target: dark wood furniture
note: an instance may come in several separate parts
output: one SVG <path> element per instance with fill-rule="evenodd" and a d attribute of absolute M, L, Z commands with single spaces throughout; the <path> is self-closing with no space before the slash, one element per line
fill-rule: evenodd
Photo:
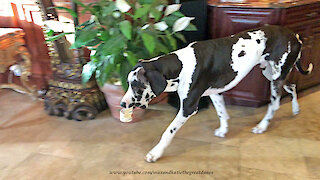
<path fill-rule="evenodd" d="M 40 16 L 38 7 L 33 2 L 36 0 L 28 0 L 20 1 L 7 0 L 1 1 L 0 12 L 0 28 L 19 28 L 23 30 L 25 34 L 24 36 L 25 46 L 30 54 L 31 56 L 31 73 L 30 80 L 32 84 L 35 84 L 37 89 L 47 89 L 47 82 L 51 75 L 50 61 L 50 57 L 48 55 L 48 51 L 40 24 L 42 24 L 41 16 Z M 0 73 L 0 83 L 6 83 L 8 78 L 8 73 Z M 14 80 L 18 80 L 17 78 L 13 78 Z"/>
<path fill-rule="evenodd" d="M 228 36 L 239 32 L 245 30 L 258 27 L 267 24 L 286 26 L 295 32 L 299 34 L 303 42 L 302 63 L 304 69 L 307 69 L 310 62 L 314 64 L 314 69 L 311 75 L 306 76 L 300 75 L 295 69 L 287 79 L 297 84 L 298 90 L 305 89 L 320 83 L 320 0 L 311 0 L 293 1 L 289 0 L 280 2 L 275 0 L 259 1 L 254 0 L 248 1 L 243 1 L 243 3 L 228 3 L 215 0 L 208 0 L 208 8 L 209 38 L 216 38 Z M 266 104 L 269 100 L 270 91 L 269 90 L 269 83 L 262 74 L 260 68 L 257 66 L 234 88 L 224 94 L 225 99 L 227 104 L 232 104 L 256 107 Z"/>
<path fill-rule="evenodd" d="M 35 87 L 30 83 L 29 78 L 31 75 L 31 56 L 28 50 L 25 46 L 25 41 L 24 39 L 25 33 L 22 29 L 16 28 L 0 28 L 0 74 L 7 73 L 9 72 L 8 81 L 4 83 L 0 83 L 0 89 L 5 88 L 13 89 L 18 92 L 25 93 L 30 95 L 34 98 L 36 98 L 36 94 Z M 17 84 L 13 79 L 14 75 L 15 76 L 19 77 L 19 81 Z"/>

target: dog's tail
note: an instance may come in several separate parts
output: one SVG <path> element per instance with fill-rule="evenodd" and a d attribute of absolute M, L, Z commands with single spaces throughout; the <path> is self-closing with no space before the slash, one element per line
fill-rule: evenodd
<path fill-rule="evenodd" d="M 295 63 L 296 67 L 296 68 L 301 74 L 306 75 L 311 74 L 311 73 L 313 69 L 313 65 L 314 64 L 310 63 L 308 69 L 305 71 L 302 69 L 300 59 Z"/>
<path fill-rule="evenodd" d="M 304 71 L 301 66 L 301 50 L 302 50 L 301 48 L 298 56 L 298 59 L 295 64 L 296 69 L 302 74 L 305 75 L 311 74 L 313 68 L 313 64 L 311 63 L 310 63 L 308 68 L 307 71 Z M 303 43 L 300 39 L 298 34 L 296 34 L 297 41 L 302 45 Z"/>

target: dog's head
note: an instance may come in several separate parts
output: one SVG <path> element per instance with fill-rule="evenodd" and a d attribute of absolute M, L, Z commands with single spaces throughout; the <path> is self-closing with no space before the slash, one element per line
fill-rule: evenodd
<path fill-rule="evenodd" d="M 128 77 L 128 81 L 129 87 L 126 93 L 120 103 L 123 108 L 139 107 L 143 109 L 147 108 L 150 101 L 155 97 L 161 94 L 165 89 L 167 85 L 166 79 L 165 78 L 161 73 L 154 69 L 150 69 L 147 67 L 140 64 L 139 64 L 129 73 Z"/>

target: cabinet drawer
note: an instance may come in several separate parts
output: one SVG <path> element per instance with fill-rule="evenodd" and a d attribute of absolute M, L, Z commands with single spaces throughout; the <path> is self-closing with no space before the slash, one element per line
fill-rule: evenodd
<path fill-rule="evenodd" d="M 284 23 L 285 25 L 299 23 L 305 23 L 307 22 L 310 23 L 320 19 L 320 2 L 318 3 L 310 4 L 297 7 L 288 8 L 286 11 L 286 19 Z"/>
<path fill-rule="evenodd" d="M 317 23 L 313 24 L 311 30 L 311 35 L 313 39 L 318 40 L 320 39 L 320 18 Z"/>

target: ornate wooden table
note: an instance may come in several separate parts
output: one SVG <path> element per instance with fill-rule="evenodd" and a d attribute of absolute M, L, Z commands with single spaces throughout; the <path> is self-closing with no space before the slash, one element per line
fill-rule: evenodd
<path fill-rule="evenodd" d="M 267 24 L 280 25 L 285 26 L 299 34 L 303 42 L 302 60 L 301 61 L 304 69 L 306 69 L 311 61 L 315 67 L 311 75 L 305 76 L 298 73 L 295 69 L 289 78 L 290 81 L 297 84 L 298 90 L 305 89 L 315 85 L 320 84 L 320 0 L 304 0 L 298 1 L 286 0 L 282 1 L 276 0 L 265 0 L 261 1 L 255 0 L 236 1 L 230 2 L 224 2 L 217 0 L 208 0 L 209 24 L 209 38 L 216 38 L 229 36 L 238 32 L 249 29 L 258 27 Z M 224 94 L 226 103 L 247 106 L 258 106 L 266 104 L 269 100 L 270 90 L 269 83 L 263 76 L 259 67 L 255 67 L 236 87 Z"/>
<path fill-rule="evenodd" d="M 9 75 L 8 83 L 0 84 L 0 88 L 9 88 L 19 92 L 28 94 L 35 98 L 36 98 L 36 92 L 34 86 L 30 85 L 29 81 L 29 77 L 31 74 L 31 65 L 30 54 L 25 46 L 24 35 L 25 35 L 22 29 L 14 28 L 0 28 L 0 73 L 5 73 L 9 71 Z M 19 83 L 13 83 L 12 79 L 14 75 L 19 77 L 20 81 Z"/>

